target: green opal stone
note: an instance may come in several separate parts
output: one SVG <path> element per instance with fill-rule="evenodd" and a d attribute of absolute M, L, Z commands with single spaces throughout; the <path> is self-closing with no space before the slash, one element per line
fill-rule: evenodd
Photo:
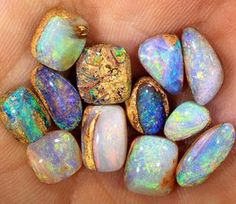
<path fill-rule="evenodd" d="M 175 172 L 177 164 L 178 156 L 178 148 L 176 144 L 164 138 L 156 136 L 145 135 L 135 139 L 132 144 L 128 155 L 125 170 L 125 182 L 128 189 L 136 193 L 148 195 L 165 195 L 171 192 L 174 188 Z"/>
<path fill-rule="evenodd" d="M 13 132 L 17 140 L 24 143 L 31 143 L 36 141 L 42 137 L 50 126 L 51 125 L 49 116 L 41 104 L 33 93 L 29 90 L 23 87 L 20 87 L 15 91 L 5 96 L 1 97 L 0 102 L 0 116 L 2 121 L 7 129 Z"/>
<path fill-rule="evenodd" d="M 76 61 L 79 57 L 85 45 L 86 41 L 86 35 L 81 35 L 83 34 L 81 29 L 87 29 L 88 25 L 81 17 L 72 17 L 64 11 L 58 12 L 60 11 L 48 13 L 46 21 L 48 22 L 39 26 L 40 33 L 40 37 L 37 31 L 32 43 L 32 51 L 37 60 L 43 64 L 55 70 L 60 71 L 64 71 L 70 68 Z"/>
<path fill-rule="evenodd" d="M 171 114 L 167 120 L 165 124 L 164 131 L 166 137 L 171 140 L 176 141 L 182 140 L 192 136 L 193 135 L 198 133 L 202 130 L 208 125 L 210 124 L 211 120 L 210 114 L 208 110 L 203 106 L 199 105 L 196 103 L 191 101 L 187 101 L 179 105 Z"/>

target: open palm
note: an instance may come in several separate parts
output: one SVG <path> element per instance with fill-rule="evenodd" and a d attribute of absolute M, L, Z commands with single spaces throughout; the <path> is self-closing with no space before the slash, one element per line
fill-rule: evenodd
<path fill-rule="evenodd" d="M 30 73 L 37 62 L 30 54 L 30 43 L 34 31 L 44 13 L 52 8 L 60 6 L 70 11 L 77 12 L 90 23 L 90 31 L 88 43 L 113 43 L 127 48 L 131 56 L 134 80 L 146 74 L 138 61 L 137 50 L 139 43 L 145 39 L 159 33 L 167 32 L 180 34 L 183 28 L 190 25 L 199 29 L 209 40 L 221 58 L 225 74 L 225 80 L 221 91 L 208 107 L 212 113 L 213 123 L 225 122 L 229 121 L 236 125 L 236 110 L 234 106 L 236 98 L 236 21 L 236 0 L 230 0 L 164 0 L 144 0 L 140 1 L 126 0 L 115 1 L 111 0 L 33 0 L 0 0 L 0 94 L 20 85 L 30 86 Z M 26 152 L 26 146 L 19 143 L 0 124 L 0 203 L 94 203 L 180 203 L 236 203 L 236 164 L 235 147 L 224 163 L 211 177 L 207 182 L 200 186 L 187 189 L 177 187 L 173 193 L 165 197 L 149 197 L 135 194 L 126 190 L 123 180 L 123 169 L 114 173 L 95 173 L 83 168 L 75 175 L 59 184 L 49 185 L 40 183 L 27 163 Z M 170 97 L 172 108 L 181 101 L 191 98 L 189 89 L 185 88 L 184 92 L 176 98 Z M 80 132 L 76 131 L 74 135 L 79 138 Z M 75 73 L 75 69 L 69 72 Z M 186 144 L 182 143 L 182 149 Z"/>

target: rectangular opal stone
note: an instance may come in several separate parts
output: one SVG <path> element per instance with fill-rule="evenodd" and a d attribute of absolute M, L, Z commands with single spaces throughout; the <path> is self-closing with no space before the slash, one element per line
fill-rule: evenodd
<path fill-rule="evenodd" d="M 135 139 L 132 144 L 129 152 L 126 164 L 125 171 L 125 182 L 128 189 L 136 193 L 148 195 L 165 195 L 169 193 L 173 190 L 175 177 L 175 170 L 177 165 L 178 155 L 178 148 L 176 144 L 172 142 L 167 139 L 156 136 L 145 135 Z"/>
<path fill-rule="evenodd" d="M 118 170 L 122 167 L 125 161 L 127 148 L 127 127 L 125 113 L 121 106 L 115 105 L 110 105 L 108 106 L 88 106 L 85 110 L 83 118 L 82 127 L 82 149 L 83 161 L 85 165 L 88 169 L 95 170 L 102 172 L 110 172 Z"/>
<path fill-rule="evenodd" d="M 66 70 L 72 66 L 79 57 L 85 45 L 88 28 L 87 22 L 80 17 L 71 14 L 64 10 L 60 9 L 55 9 L 48 12 L 42 20 L 40 24 L 37 29 L 32 41 L 32 52 L 34 56 L 38 61 L 47 66 L 53 69 L 60 71 Z"/>
<path fill-rule="evenodd" d="M 36 142 L 29 145 L 27 149 L 27 154 L 29 162 L 33 169 L 36 175 L 41 182 L 49 184 L 56 183 L 62 180 L 67 178 L 75 173 L 79 170 L 82 165 L 81 154 L 78 144 L 72 134 L 66 131 L 60 130 L 58 131 L 53 131 L 48 133 L 42 138 Z"/>
<path fill-rule="evenodd" d="M 2 121 L 7 129 L 14 133 L 18 141 L 25 143 L 29 143 L 34 142 L 41 138 L 45 134 L 47 130 L 51 125 L 50 118 L 46 111 L 34 94 L 28 89 L 23 87 L 21 87 L 14 91 L 5 95 L 0 98 L 0 116 Z"/>
<path fill-rule="evenodd" d="M 86 48 L 81 55 L 77 63 L 77 83 L 80 94 L 83 99 L 86 103 L 100 105 L 105 105 L 116 104 L 121 103 L 125 101 L 129 98 L 131 91 L 131 65 L 130 58 L 128 52 L 124 48 L 116 46 L 109 44 L 99 44 L 91 47 Z"/>

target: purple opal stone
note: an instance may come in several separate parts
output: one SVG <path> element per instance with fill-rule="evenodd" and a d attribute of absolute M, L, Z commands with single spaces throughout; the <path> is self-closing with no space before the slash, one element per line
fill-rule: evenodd
<path fill-rule="evenodd" d="M 81 120 L 82 116 L 82 104 L 80 96 L 77 90 L 73 86 L 70 82 L 57 73 L 50 69 L 44 66 L 36 68 L 33 72 L 32 77 L 32 83 L 40 98 L 50 113 L 54 121 L 59 128 L 66 130 L 71 130 L 76 128 Z"/>
<path fill-rule="evenodd" d="M 172 94 L 177 94 L 182 91 L 183 83 L 183 60 L 181 44 L 177 36 L 169 34 L 161 34 L 163 35 L 158 35 L 152 38 L 148 39 L 141 44 L 139 48 L 139 57 L 140 61 L 149 74 L 167 91 Z"/>

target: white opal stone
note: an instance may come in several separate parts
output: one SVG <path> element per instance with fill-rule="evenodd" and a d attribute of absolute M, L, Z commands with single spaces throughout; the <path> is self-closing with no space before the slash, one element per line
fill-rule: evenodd
<path fill-rule="evenodd" d="M 189 85 L 192 91 L 195 100 L 199 105 L 204 105 L 211 101 L 215 96 L 221 87 L 222 85 L 224 76 L 222 67 L 220 61 L 217 56 L 214 50 L 208 42 L 196 29 L 192 28 L 186 28 L 183 33 L 182 38 L 183 47 L 184 55 L 185 69 Z"/>
<path fill-rule="evenodd" d="M 96 170 L 100 172 L 110 172 L 118 170 L 122 167 L 125 161 L 127 149 L 127 126 L 125 113 L 122 107 L 115 105 L 109 105 L 105 106 L 88 106 L 85 111 L 83 119 L 82 132 L 82 147 L 83 161 L 86 167 L 92 170 Z"/>

